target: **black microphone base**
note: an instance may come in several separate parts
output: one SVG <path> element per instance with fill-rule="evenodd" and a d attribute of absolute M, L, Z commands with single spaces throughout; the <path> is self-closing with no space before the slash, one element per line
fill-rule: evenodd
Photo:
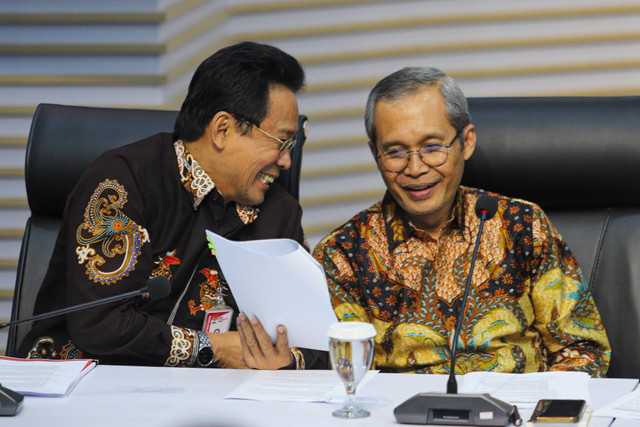
<path fill-rule="evenodd" d="M 522 421 L 515 406 L 492 397 L 488 394 L 456 394 L 434 393 L 419 393 L 401 404 L 394 409 L 394 414 L 398 423 L 417 424 L 495 426 L 507 426 L 510 422 L 520 426 Z"/>
<path fill-rule="evenodd" d="M 24 398 L 21 394 L 9 389 L 4 387 L 0 383 L 0 416 L 11 416 L 16 415 L 22 404 Z"/>

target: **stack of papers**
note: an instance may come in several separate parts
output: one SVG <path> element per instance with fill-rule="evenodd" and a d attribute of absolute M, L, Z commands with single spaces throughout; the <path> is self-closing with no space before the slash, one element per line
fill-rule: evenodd
<path fill-rule="evenodd" d="M 41 396 L 67 396 L 81 379 L 96 366 L 97 360 L 55 360 L 23 359 L 0 356 L 0 383 L 5 387 L 24 395 Z"/>

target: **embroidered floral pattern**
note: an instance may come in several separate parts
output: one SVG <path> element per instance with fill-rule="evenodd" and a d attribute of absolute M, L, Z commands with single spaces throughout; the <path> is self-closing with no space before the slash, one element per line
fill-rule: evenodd
<path fill-rule="evenodd" d="M 168 252 L 157 261 L 153 261 L 158 266 L 151 271 L 150 279 L 159 276 L 163 276 L 170 280 L 172 279 L 172 275 L 171 266 L 175 266 L 180 264 L 181 260 L 175 256 L 177 251 L 175 249 Z"/>
<path fill-rule="evenodd" d="M 93 282 L 109 285 L 127 276 L 134 269 L 143 244 L 149 241 L 147 231 L 124 214 L 122 210 L 127 201 L 127 192 L 116 180 L 105 180 L 96 189 L 92 195 L 84 213 L 84 222 L 77 228 L 76 237 L 79 245 L 76 249 L 79 264 L 85 264 L 87 275 Z"/>
<path fill-rule="evenodd" d="M 182 141 L 179 140 L 174 143 L 174 147 L 176 154 L 181 182 L 187 190 L 194 198 L 194 208 L 197 208 L 207 194 L 215 188 L 215 184 L 195 159 L 192 154 L 187 151 Z"/>
<path fill-rule="evenodd" d="M 46 337 L 40 337 L 29 351 L 26 358 L 29 359 L 55 359 L 59 360 L 61 359 L 65 360 L 70 359 L 81 359 L 85 357 L 84 353 L 79 349 L 70 341 L 59 350 L 55 350 L 55 343 L 52 337 L 44 336 Z"/>
<path fill-rule="evenodd" d="M 171 325 L 171 329 L 172 341 L 169 356 L 165 362 L 165 366 L 172 367 L 186 367 L 191 366 L 195 355 L 196 332 L 190 329 L 182 328 Z"/>
<path fill-rule="evenodd" d="M 193 204 L 194 210 L 198 208 L 205 196 L 215 188 L 215 184 L 195 159 L 192 154 L 188 151 L 181 140 L 174 142 L 174 147 L 177 159 L 179 172 L 182 184 L 193 198 Z M 246 226 L 257 219 L 259 212 L 259 208 L 253 206 L 236 204 L 236 210 L 239 217 Z"/>
<path fill-rule="evenodd" d="M 244 205 L 236 204 L 236 210 L 240 218 L 245 225 L 247 225 L 253 222 L 257 219 L 259 212 L 259 208 L 250 206 L 248 205 Z"/>
<path fill-rule="evenodd" d="M 194 300 L 190 300 L 188 305 L 189 305 L 191 315 L 195 315 L 198 311 L 206 311 L 213 307 L 215 301 L 217 288 L 219 285 L 219 274 L 217 270 L 207 268 L 203 268 L 198 272 L 205 277 L 205 281 L 200 284 L 200 304 L 197 306 Z"/>

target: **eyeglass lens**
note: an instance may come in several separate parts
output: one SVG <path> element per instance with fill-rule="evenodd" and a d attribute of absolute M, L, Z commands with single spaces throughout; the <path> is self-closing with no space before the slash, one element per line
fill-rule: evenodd
<path fill-rule="evenodd" d="M 445 163 L 448 156 L 448 151 L 446 147 L 442 145 L 427 144 L 423 146 L 418 150 L 410 151 L 399 149 L 395 150 L 391 150 L 382 154 L 381 160 L 384 167 L 393 172 L 401 172 L 408 164 L 410 154 L 417 153 L 425 164 L 432 167 L 440 166 Z"/>

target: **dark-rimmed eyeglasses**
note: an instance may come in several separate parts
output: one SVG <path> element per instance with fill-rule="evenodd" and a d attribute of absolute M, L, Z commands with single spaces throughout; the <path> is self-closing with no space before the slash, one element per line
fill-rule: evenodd
<path fill-rule="evenodd" d="M 417 153 L 424 164 L 430 167 L 438 167 L 445 163 L 448 157 L 449 149 L 462 134 L 462 128 L 456 134 L 449 144 L 428 143 L 421 146 L 420 149 L 408 151 L 400 148 L 393 148 L 375 156 L 380 162 L 382 167 L 389 172 L 397 173 L 401 172 L 407 167 L 411 153 Z"/>
<path fill-rule="evenodd" d="M 242 118 L 234 114 L 232 114 L 236 119 L 249 125 L 253 128 L 257 130 L 267 136 L 271 138 L 280 144 L 280 148 L 279 149 L 281 153 L 286 150 L 291 151 L 296 144 L 297 140 L 295 136 L 286 140 L 283 140 L 271 134 L 257 126 Z"/>

